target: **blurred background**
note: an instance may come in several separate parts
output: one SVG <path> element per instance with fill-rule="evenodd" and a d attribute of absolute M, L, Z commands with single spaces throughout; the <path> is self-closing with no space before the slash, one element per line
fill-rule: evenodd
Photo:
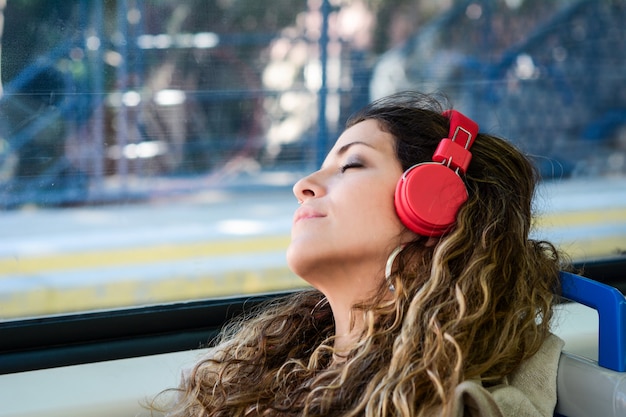
<path fill-rule="evenodd" d="M 626 0 L 531 0 L 275 0 L 270 3 L 251 0 L 0 0 L 0 320 L 287 289 L 305 285 L 287 270 L 284 259 L 295 202 L 290 187 L 302 175 L 317 168 L 351 113 L 376 98 L 406 89 L 444 93 L 455 107 L 477 121 L 483 130 L 507 138 L 530 155 L 543 177 L 538 198 L 535 236 L 553 240 L 576 260 L 623 255 L 626 245 Z"/>

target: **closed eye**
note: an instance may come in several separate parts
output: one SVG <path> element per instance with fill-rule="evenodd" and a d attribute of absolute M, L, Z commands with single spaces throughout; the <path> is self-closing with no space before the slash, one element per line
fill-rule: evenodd
<path fill-rule="evenodd" d="M 351 162 L 341 166 L 340 171 L 341 169 L 341 173 L 343 173 L 347 170 L 353 168 L 362 168 L 364 165 L 362 163 L 358 162 Z"/>

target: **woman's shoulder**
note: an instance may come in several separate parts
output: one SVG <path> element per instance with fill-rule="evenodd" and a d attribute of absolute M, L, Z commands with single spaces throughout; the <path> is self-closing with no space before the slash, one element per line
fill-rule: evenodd
<path fill-rule="evenodd" d="M 522 363 L 518 369 L 507 377 L 508 385 L 495 390 L 492 394 L 503 410 L 512 409 L 504 415 L 526 416 L 544 416 L 549 417 L 553 416 L 557 395 L 557 374 L 560 355 L 565 342 L 555 335 L 551 334 L 544 342 L 537 353 Z M 537 412 L 524 414 L 522 410 L 533 410 Z"/>
<path fill-rule="evenodd" d="M 555 409 L 557 396 L 557 372 L 559 359 L 564 343 L 561 339 L 554 335 L 550 335 L 544 342 L 538 352 L 526 361 L 513 373 L 507 377 L 504 383 L 487 389 L 483 387 L 480 381 L 468 380 L 460 384 L 455 391 L 455 397 L 452 417 L 552 417 Z"/>

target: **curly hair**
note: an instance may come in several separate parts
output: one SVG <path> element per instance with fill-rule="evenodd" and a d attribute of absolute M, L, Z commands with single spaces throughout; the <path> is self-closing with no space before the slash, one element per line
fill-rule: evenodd
<path fill-rule="evenodd" d="M 391 278 L 394 289 L 390 298 L 389 283 L 382 278 L 377 297 L 353 307 L 354 313 L 363 315 L 365 327 L 357 345 L 339 362 L 333 356 L 334 322 L 332 312 L 323 295 L 315 290 L 305 290 L 267 304 L 253 316 L 233 323 L 225 330 L 212 354 L 196 365 L 179 388 L 178 400 L 171 411 L 171 416 L 236 416 L 259 415 L 286 416 L 357 416 L 380 417 L 446 415 L 455 387 L 464 380 L 477 379 L 487 386 L 500 383 L 526 359 L 536 353 L 549 334 L 552 305 L 559 290 L 558 271 L 562 267 L 560 254 L 551 243 L 529 239 L 532 222 L 532 199 L 538 176 L 528 158 L 506 141 L 480 132 L 472 148 L 472 160 L 464 178 L 470 196 L 460 210 L 455 228 L 432 244 L 427 237 L 418 237 L 400 252 Z M 396 139 L 396 154 L 404 169 L 430 159 L 439 141 L 448 134 L 449 120 L 442 115 L 443 105 L 432 96 L 415 93 L 401 93 L 372 103 L 348 120 L 347 127 L 371 118 Z"/>

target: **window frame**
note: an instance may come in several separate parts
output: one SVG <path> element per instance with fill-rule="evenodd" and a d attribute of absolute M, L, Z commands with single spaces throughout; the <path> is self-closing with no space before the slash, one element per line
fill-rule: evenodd
<path fill-rule="evenodd" d="M 211 299 L 134 308 L 81 313 L 0 322 L 0 375 L 66 366 L 197 349 L 206 347 L 228 321 L 239 315 L 249 313 L 262 302 L 291 293 L 291 291 Z"/>

